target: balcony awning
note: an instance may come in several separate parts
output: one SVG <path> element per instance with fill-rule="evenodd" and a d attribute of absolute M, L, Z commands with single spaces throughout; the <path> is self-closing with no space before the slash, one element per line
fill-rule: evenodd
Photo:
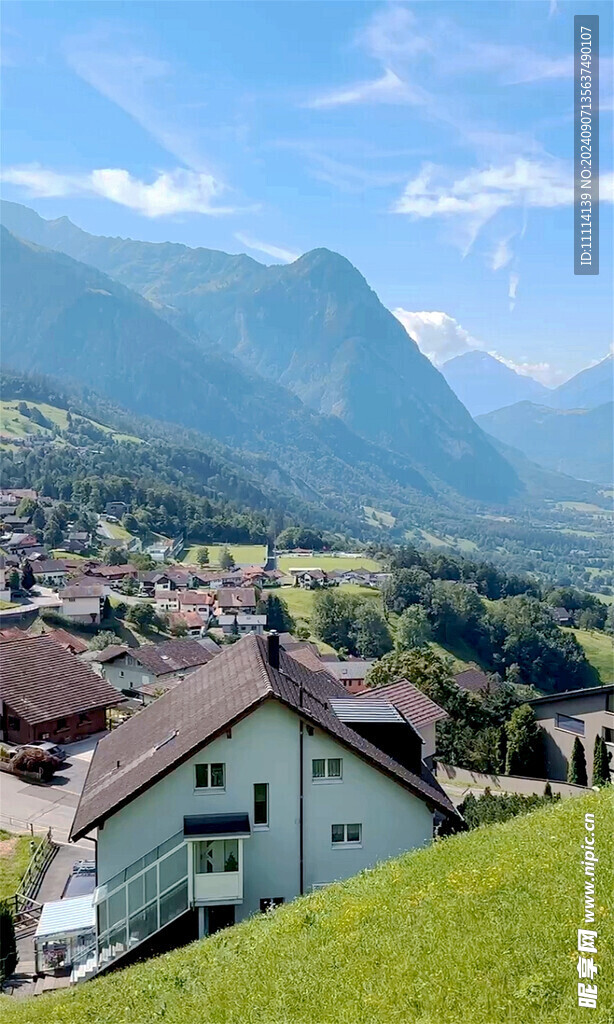
<path fill-rule="evenodd" d="M 205 838 L 209 839 L 230 837 L 237 838 L 249 838 L 251 834 L 248 812 L 239 812 L 235 813 L 227 813 L 184 816 L 184 838 Z"/>

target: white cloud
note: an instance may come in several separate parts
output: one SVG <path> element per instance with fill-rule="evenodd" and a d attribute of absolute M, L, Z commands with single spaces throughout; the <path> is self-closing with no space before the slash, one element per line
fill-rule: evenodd
<path fill-rule="evenodd" d="M 289 263 L 293 262 L 299 258 L 301 254 L 276 245 L 260 241 L 245 233 L 237 232 L 234 237 L 243 245 L 253 251 L 261 252 L 283 262 Z"/>
<path fill-rule="evenodd" d="M 224 188 L 210 175 L 178 168 L 172 171 L 160 172 L 152 182 L 148 183 L 131 175 L 127 170 L 119 168 L 100 168 L 87 173 L 65 174 L 36 165 L 4 168 L 0 176 L 1 180 L 19 186 L 27 191 L 29 195 L 39 197 L 57 197 L 86 195 L 104 198 L 151 218 L 183 213 L 196 213 L 217 215 L 237 212 L 236 208 L 214 205 Z"/>
<path fill-rule="evenodd" d="M 562 371 L 554 367 L 548 362 L 533 363 L 527 360 L 517 361 L 507 358 L 494 350 L 490 350 L 489 354 L 519 375 L 533 378 L 548 387 L 555 387 L 566 379 L 566 374 Z"/>
<path fill-rule="evenodd" d="M 513 253 L 510 246 L 511 239 L 515 236 L 511 235 L 503 238 L 499 240 L 492 255 L 491 267 L 494 272 L 503 268 L 509 264 L 513 258 Z"/>
<path fill-rule="evenodd" d="M 472 350 L 484 348 L 483 344 L 473 337 L 453 318 L 444 312 L 436 311 L 411 312 L 399 307 L 391 311 L 402 324 L 424 354 L 438 367 L 455 356 L 460 355 Z"/>
<path fill-rule="evenodd" d="M 515 306 L 517 291 L 520 279 L 518 274 L 514 272 L 511 272 L 509 278 L 508 297 L 510 301 L 509 304 L 510 311 L 513 311 Z"/>
<path fill-rule="evenodd" d="M 555 386 L 565 380 L 565 374 L 546 362 L 534 363 L 525 358 L 516 361 L 503 356 L 494 349 L 488 350 L 484 343 L 474 337 L 452 317 L 442 311 L 432 311 L 412 312 L 401 308 L 397 308 L 392 311 L 416 343 L 422 353 L 428 357 L 435 366 L 440 367 L 450 359 L 474 350 L 487 351 L 489 355 L 520 375 L 533 378 L 548 386 Z"/>
<path fill-rule="evenodd" d="M 421 90 L 412 88 L 394 72 L 390 68 L 386 68 L 382 76 L 376 79 L 360 82 L 316 97 L 305 104 L 309 108 L 319 109 L 363 103 L 405 103 L 414 104 L 422 101 L 423 95 Z"/>

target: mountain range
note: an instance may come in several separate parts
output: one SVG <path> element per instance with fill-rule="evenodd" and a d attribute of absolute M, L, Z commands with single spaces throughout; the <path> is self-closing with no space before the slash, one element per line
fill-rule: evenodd
<path fill-rule="evenodd" d="M 443 366 L 441 372 L 454 392 L 471 414 L 475 417 L 518 402 L 527 401 L 547 403 L 547 398 L 551 393 L 549 389 L 529 376 L 521 375 L 487 352 L 476 350 L 472 350 L 449 360 Z"/>
<path fill-rule="evenodd" d="M 3 361 L 14 368 L 49 373 L 87 385 L 138 412 L 194 427 L 222 441 L 275 456 L 285 468 L 302 469 L 305 487 L 320 488 L 320 464 L 326 477 L 362 471 L 376 482 L 384 476 L 398 485 L 425 494 L 454 491 L 467 498 L 499 502 L 523 491 L 518 475 L 474 421 L 441 376 L 348 260 L 325 249 L 315 250 L 290 265 L 266 267 L 249 258 L 168 243 L 158 244 L 88 235 L 65 218 L 48 222 L 19 204 L 3 203 L 3 282 L 2 297 Z"/>

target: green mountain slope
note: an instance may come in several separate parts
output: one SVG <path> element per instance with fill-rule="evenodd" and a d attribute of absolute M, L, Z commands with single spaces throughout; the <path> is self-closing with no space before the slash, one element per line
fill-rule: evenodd
<path fill-rule="evenodd" d="M 384 450 L 358 437 L 336 417 L 324 417 L 306 408 L 296 395 L 244 368 L 237 360 L 213 352 L 203 353 L 191 339 L 158 316 L 149 302 L 95 269 L 63 255 L 23 242 L 2 228 L 2 356 L 4 364 L 15 369 L 47 373 L 81 384 L 137 413 L 194 428 L 232 446 L 270 456 L 297 480 L 297 488 L 315 498 L 336 495 L 363 497 L 372 491 L 388 494 L 392 490 L 408 499 L 437 490 L 436 477 L 427 480 L 406 458 Z"/>
<path fill-rule="evenodd" d="M 578 478 L 602 484 L 612 484 L 614 463 L 613 433 L 614 429 L 614 403 L 611 401 L 592 409 L 553 409 L 528 402 L 521 402 L 478 417 L 477 420 L 486 432 L 503 442 L 520 450 L 535 462 L 548 468 Z"/>
<path fill-rule="evenodd" d="M 443 375 L 454 392 L 471 414 L 475 417 L 521 401 L 545 402 L 550 390 L 530 377 L 520 375 L 486 352 L 478 351 L 469 351 L 446 362 L 442 368 Z"/>
<path fill-rule="evenodd" d="M 419 471 L 432 475 L 465 496 L 487 500 L 504 500 L 520 488 L 514 471 L 494 449 L 432 364 L 423 356 L 395 317 L 385 308 L 357 270 L 343 257 L 324 249 L 314 250 L 290 265 L 266 267 L 247 257 L 167 243 L 157 244 L 90 236 L 63 218 L 48 223 L 18 204 L 4 203 L 2 220 L 12 231 L 99 268 L 156 304 L 160 313 L 183 327 L 210 356 L 212 344 L 261 375 L 294 391 L 307 405 L 321 414 L 339 416 L 357 435 L 409 458 Z"/>
<path fill-rule="evenodd" d="M 614 886 L 614 863 L 605 853 L 614 828 L 613 793 L 605 790 L 493 826 L 488 826 L 407 855 L 186 948 L 63 993 L 33 1000 L 1 1000 L 3 1019 L 9 1024 L 84 1024 L 97 1021 L 106 1024 L 270 1024 L 572 1024 L 583 1018 L 606 1024 L 614 999 L 614 922 L 609 898 Z M 596 873 L 598 1010 L 578 1009 L 577 932 L 583 923 L 584 877 L 580 862 L 586 812 L 594 814 L 597 842 L 601 855 Z"/>

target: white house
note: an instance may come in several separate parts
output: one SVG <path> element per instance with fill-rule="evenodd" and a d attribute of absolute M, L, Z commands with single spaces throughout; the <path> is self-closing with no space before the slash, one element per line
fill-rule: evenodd
<path fill-rule="evenodd" d="M 237 633 L 242 636 L 248 633 L 254 632 L 259 635 L 263 634 L 266 626 L 267 618 L 266 614 L 262 615 L 250 614 L 243 614 L 231 615 L 218 615 L 218 622 L 224 634 L 228 634 Z"/>
<path fill-rule="evenodd" d="M 311 671 L 280 650 L 277 634 L 265 638 L 249 634 L 97 743 L 70 837 L 75 841 L 97 829 L 97 888 L 95 892 L 98 968 L 103 967 L 142 944 L 141 954 L 147 955 L 172 932 L 183 940 L 208 933 L 432 840 L 434 811 L 456 818 L 452 804 L 421 761 L 419 736 L 392 704 L 377 699 L 375 709 L 349 696 L 327 673 Z"/>
<path fill-rule="evenodd" d="M 86 584 L 75 586 L 69 586 L 60 591 L 61 613 L 64 617 L 86 623 L 99 623 L 101 619 L 102 608 L 104 603 L 104 586 L 100 584 Z"/>
<path fill-rule="evenodd" d="M 147 644 L 132 648 L 121 645 L 111 645 L 99 653 L 96 660 L 100 666 L 103 677 L 119 690 L 141 696 L 144 702 L 155 699 L 158 695 L 184 679 L 193 670 L 208 663 L 214 655 L 210 649 L 193 638 L 168 640 L 157 645 Z"/>
<path fill-rule="evenodd" d="M 68 571 L 63 560 L 37 558 L 31 561 L 32 569 L 36 577 L 40 579 L 43 585 L 56 588 L 64 586 L 68 577 Z"/>

